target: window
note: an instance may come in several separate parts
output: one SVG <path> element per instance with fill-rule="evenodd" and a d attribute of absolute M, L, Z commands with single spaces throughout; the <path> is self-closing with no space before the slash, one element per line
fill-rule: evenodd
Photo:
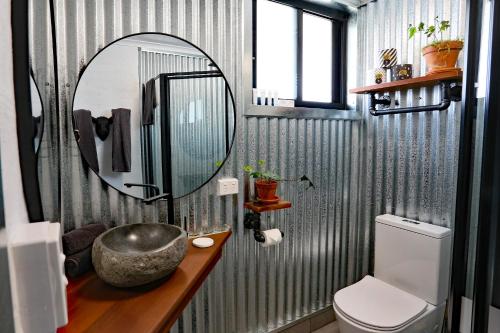
<path fill-rule="evenodd" d="M 345 86 L 345 71 L 344 67 L 345 59 L 345 20 L 343 15 L 331 15 L 333 11 L 326 13 L 311 12 L 304 8 L 295 7 L 268 0 L 254 0 L 254 41 L 253 45 L 254 67 L 254 89 L 277 91 L 279 99 L 294 99 L 296 106 L 331 108 L 344 108 L 346 91 Z M 293 1 L 300 4 L 300 1 Z"/>

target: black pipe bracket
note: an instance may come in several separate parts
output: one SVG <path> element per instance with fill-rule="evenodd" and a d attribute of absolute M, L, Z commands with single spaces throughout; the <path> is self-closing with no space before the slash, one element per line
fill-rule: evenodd
<path fill-rule="evenodd" d="M 376 116 L 395 114 L 399 114 L 419 112 L 438 111 L 442 111 L 448 109 L 452 101 L 456 102 L 461 100 L 461 95 L 462 87 L 455 81 L 442 81 L 439 83 L 441 92 L 441 101 L 439 104 L 422 106 L 395 108 L 389 108 L 392 104 L 392 100 L 391 96 L 386 94 L 377 97 L 377 93 L 374 92 L 370 93 L 369 100 L 369 111 L 371 115 Z M 394 105 L 399 105 L 399 101 L 395 99 Z M 376 108 L 379 104 L 382 108 Z"/>
<path fill-rule="evenodd" d="M 261 243 L 265 243 L 265 238 L 261 231 L 261 213 L 249 212 L 245 214 L 244 219 L 244 227 L 247 229 L 253 229 L 254 233 L 254 238 L 257 242 Z M 281 234 L 284 238 L 284 234 L 281 230 Z"/>

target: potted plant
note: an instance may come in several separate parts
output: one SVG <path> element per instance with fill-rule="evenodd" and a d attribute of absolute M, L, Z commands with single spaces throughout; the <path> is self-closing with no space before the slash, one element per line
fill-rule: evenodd
<path fill-rule="evenodd" d="M 276 194 L 277 187 L 279 182 L 284 181 L 295 181 L 299 182 L 306 181 L 309 183 L 307 188 L 311 187 L 315 188 L 313 184 L 307 176 L 303 176 L 297 179 L 284 179 L 282 178 L 274 172 L 269 170 L 265 170 L 265 161 L 260 159 L 257 163 L 257 169 L 250 165 L 246 165 L 243 169 L 250 177 L 255 179 L 255 191 L 257 200 L 263 203 L 277 203 L 280 199 Z"/>
<path fill-rule="evenodd" d="M 281 182 L 281 177 L 273 172 L 268 170 L 264 169 L 265 164 L 265 160 L 259 160 L 257 169 L 247 164 L 244 168 L 244 171 L 249 174 L 249 176 L 255 179 L 255 189 L 257 200 L 266 203 L 270 203 L 279 201 L 279 198 L 276 194 L 277 187 L 280 180 Z"/>
<path fill-rule="evenodd" d="M 417 33 L 423 33 L 428 38 L 432 38 L 432 42 L 421 49 L 428 68 L 427 74 L 432 74 L 454 70 L 459 54 L 463 47 L 463 41 L 459 39 L 444 39 L 442 34 L 450 28 L 450 22 L 446 20 L 440 20 L 436 15 L 434 24 L 425 25 L 422 21 L 417 26 L 410 24 L 408 29 L 409 39 L 413 38 Z"/>

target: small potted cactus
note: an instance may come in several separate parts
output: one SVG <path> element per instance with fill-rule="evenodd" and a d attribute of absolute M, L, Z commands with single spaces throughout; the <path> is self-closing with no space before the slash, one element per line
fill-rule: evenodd
<path fill-rule="evenodd" d="M 416 25 L 410 24 L 408 30 L 410 40 L 418 33 L 423 33 L 428 38 L 432 39 L 431 43 L 422 48 L 422 52 L 428 68 L 427 74 L 433 74 L 441 72 L 445 72 L 456 69 L 456 65 L 459 54 L 462 49 L 464 44 L 462 40 L 458 39 L 444 39 L 443 35 L 450 27 L 450 22 L 446 20 L 440 20 L 437 15 L 434 20 L 434 24 L 430 24 L 426 25 L 423 21 Z"/>

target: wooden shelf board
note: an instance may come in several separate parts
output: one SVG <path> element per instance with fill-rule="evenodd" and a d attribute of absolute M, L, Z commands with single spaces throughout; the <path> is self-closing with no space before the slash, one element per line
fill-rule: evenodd
<path fill-rule="evenodd" d="M 276 210 L 289 208 L 292 206 L 291 203 L 292 202 L 281 200 L 277 203 L 273 204 L 264 204 L 257 202 L 245 202 L 244 207 L 258 213 L 269 211 L 273 211 Z"/>
<path fill-rule="evenodd" d="M 454 71 L 451 71 L 433 74 L 415 78 L 390 82 L 355 88 L 349 90 L 350 93 L 360 94 L 373 93 L 385 92 L 389 92 L 406 89 L 417 88 L 428 86 L 436 85 L 441 81 L 462 81 L 462 70 L 458 68 Z"/>
<path fill-rule="evenodd" d="M 214 239 L 215 243 L 211 248 L 197 248 L 192 245 L 192 238 L 188 242 L 188 250 L 186 256 L 176 270 L 168 279 L 144 286 L 132 288 L 116 288 L 109 285 L 98 278 L 95 272 L 90 272 L 79 278 L 70 280 L 67 291 L 69 323 L 65 326 L 58 329 L 57 333 L 104 332 L 138 332 L 145 333 L 168 332 L 203 282 L 221 257 L 223 247 L 232 232 L 229 231 L 205 236 Z"/>

